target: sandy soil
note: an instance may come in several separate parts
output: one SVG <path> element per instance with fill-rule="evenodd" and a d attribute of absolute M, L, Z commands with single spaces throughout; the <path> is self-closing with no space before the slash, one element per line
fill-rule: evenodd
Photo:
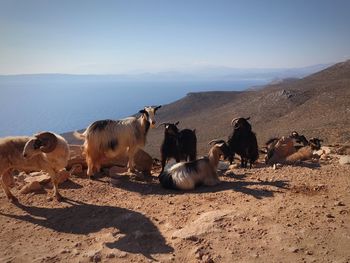
<path fill-rule="evenodd" d="M 19 195 L 16 189 L 11 190 L 19 197 L 19 204 L 9 203 L 3 193 L 0 194 L 0 262 L 201 262 L 350 262 L 350 165 L 339 165 L 336 159 L 326 164 L 307 164 L 296 167 L 285 167 L 275 170 L 270 167 L 258 167 L 251 169 L 235 169 L 221 176 L 222 183 L 215 187 L 200 187 L 194 191 L 185 193 L 162 189 L 157 182 L 156 177 L 146 179 L 135 176 L 123 176 L 111 183 L 111 177 L 101 177 L 94 181 L 83 178 L 75 177 L 61 186 L 61 193 L 68 199 L 62 203 L 47 200 L 47 194 L 52 194 L 50 189 L 40 194 Z"/>

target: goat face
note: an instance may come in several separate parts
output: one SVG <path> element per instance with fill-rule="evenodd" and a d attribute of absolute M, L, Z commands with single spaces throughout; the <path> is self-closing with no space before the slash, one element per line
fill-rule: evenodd
<path fill-rule="evenodd" d="M 322 142 L 324 141 L 318 138 L 311 138 L 309 141 L 309 145 L 311 146 L 313 150 L 319 150 L 321 147 L 321 142 Z"/>
<path fill-rule="evenodd" d="M 239 118 L 233 119 L 231 123 L 234 127 L 234 130 L 245 130 L 250 131 L 252 130 L 251 126 L 248 121 L 251 118 L 249 117 L 247 118 Z"/>
<path fill-rule="evenodd" d="M 26 143 L 24 147 L 23 153 L 23 157 L 29 159 L 34 156 L 38 155 L 42 153 L 49 153 L 53 151 L 56 148 L 57 144 L 57 137 L 53 134 L 49 132 L 43 132 L 38 134 L 37 134 Z"/>
<path fill-rule="evenodd" d="M 169 123 L 165 124 L 165 134 L 167 134 L 175 136 L 179 133 L 178 127 L 177 126 L 179 122 L 175 122 L 177 123 L 172 124 L 174 123 Z"/>
<path fill-rule="evenodd" d="M 155 115 L 156 111 L 162 106 L 153 107 L 149 107 L 147 106 L 142 110 L 140 110 L 140 113 L 144 114 L 144 115 L 146 119 L 150 124 L 151 127 L 154 128 L 156 123 L 155 119 Z"/>

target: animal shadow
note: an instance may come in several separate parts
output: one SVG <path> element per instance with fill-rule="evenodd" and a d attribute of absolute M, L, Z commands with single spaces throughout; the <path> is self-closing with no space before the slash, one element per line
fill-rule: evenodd
<path fill-rule="evenodd" d="M 142 214 L 128 209 L 116 207 L 90 204 L 80 202 L 68 199 L 64 200 L 71 205 L 68 207 L 50 208 L 27 206 L 16 202 L 16 206 L 26 212 L 26 215 L 15 215 L 0 213 L 1 215 L 24 221 L 63 233 L 84 234 L 94 233 L 106 228 L 112 227 L 118 230 L 122 237 L 115 241 L 105 244 L 110 248 L 116 248 L 123 251 L 131 253 L 141 253 L 146 257 L 152 259 L 151 254 L 164 254 L 172 252 L 173 248 L 167 244 L 165 239 L 157 228 L 148 217 Z"/>

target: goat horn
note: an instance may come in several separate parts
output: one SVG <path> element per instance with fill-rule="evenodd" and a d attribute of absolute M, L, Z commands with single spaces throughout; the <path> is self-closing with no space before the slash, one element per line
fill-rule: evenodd
<path fill-rule="evenodd" d="M 162 107 L 160 104 L 158 107 L 157 105 L 154 109 L 154 111 L 155 111 Z"/>
<path fill-rule="evenodd" d="M 39 140 L 40 140 L 43 146 L 40 147 L 41 151 L 45 153 L 49 153 L 53 151 L 56 148 L 58 140 L 56 136 L 53 133 L 49 132 L 42 132 L 35 135 L 35 137 Z"/>
<path fill-rule="evenodd" d="M 178 120 L 177 122 L 173 124 L 176 126 L 179 124 L 179 121 Z"/>
<path fill-rule="evenodd" d="M 233 125 L 233 123 L 237 120 L 241 118 L 234 118 L 233 120 L 232 118 L 231 125 Z"/>
<path fill-rule="evenodd" d="M 163 125 L 164 125 L 164 126 L 168 124 L 169 123 L 164 122 L 162 123 L 161 123 L 156 127 L 158 128 Z"/>
<path fill-rule="evenodd" d="M 250 116 L 244 119 L 248 120 L 246 121 L 250 120 Z"/>
<path fill-rule="evenodd" d="M 214 143 L 216 144 L 219 143 L 227 143 L 223 140 L 217 139 L 213 139 L 215 140 L 212 140 L 207 144 L 210 145 Z"/>

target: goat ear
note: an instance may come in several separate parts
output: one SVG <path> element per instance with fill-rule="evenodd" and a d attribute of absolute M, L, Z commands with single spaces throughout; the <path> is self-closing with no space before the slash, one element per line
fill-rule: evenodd
<path fill-rule="evenodd" d="M 179 124 L 179 121 L 178 120 L 177 122 L 173 124 L 176 126 Z"/>
<path fill-rule="evenodd" d="M 140 110 L 139 113 L 144 114 L 148 113 L 145 111 L 147 110 L 142 109 L 144 110 Z"/>

